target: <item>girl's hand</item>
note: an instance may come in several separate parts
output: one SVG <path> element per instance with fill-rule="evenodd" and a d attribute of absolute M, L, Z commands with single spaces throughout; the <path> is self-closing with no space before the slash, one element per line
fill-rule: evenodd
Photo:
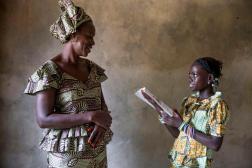
<path fill-rule="evenodd" d="M 173 112 L 174 116 L 173 114 L 173 117 L 170 117 L 169 115 L 164 112 L 161 113 L 161 116 L 166 125 L 178 128 L 181 124 L 183 122 L 182 117 L 181 117 L 176 109 L 174 109 Z"/>
<path fill-rule="evenodd" d="M 96 124 L 88 140 L 88 142 L 91 146 L 95 148 L 100 141 L 103 137 L 106 130 L 103 128 L 97 125 Z"/>
<path fill-rule="evenodd" d="M 112 123 L 112 118 L 109 113 L 111 112 L 105 111 L 91 111 L 93 112 L 88 112 L 84 113 L 84 115 L 88 115 L 89 121 L 94 123 L 99 126 L 105 129 L 106 131 L 106 129 L 110 128 L 110 127 Z"/>

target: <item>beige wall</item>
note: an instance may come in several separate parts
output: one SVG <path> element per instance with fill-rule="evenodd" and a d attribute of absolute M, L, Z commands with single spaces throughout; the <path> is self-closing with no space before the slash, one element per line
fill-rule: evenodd
<path fill-rule="evenodd" d="M 171 136 L 158 121 L 154 111 L 145 105 L 134 96 L 134 90 L 145 85 L 171 106 L 178 107 L 183 97 L 190 93 L 187 82 L 187 72 L 190 65 L 195 58 L 201 56 L 214 56 L 224 61 L 224 74 L 221 86 L 225 99 L 229 103 L 232 114 L 222 149 L 215 156 L 215 167 L 245 168 L 252 167 L 251 155 L 252 151 L 252 124 L 251 120 L 252 90 L 252 78 L 250 74 L 252 70 L 252 0 L 104 0 L 76 0 L 75 3 L 86 8 L 86 11 L 93 17 L 97 30 L 96 45 L 89 57 L 105 68 L 110 80 L 103 84 L 106 101 L 113 114 L 113 125 L 114 137 L 108 148 L 109 168 L 156 168 L 168 167 L 167 154 L 174 140 Z M 38 66 L 55 55 L 60 51 L 61 45 L 48 32 L 48 27 L 57 18 L 59 11 L 56 0 L 45 0 L 41 1 L 29 0 L 10 0 L 8 1 L 0 1 L 0 30 L 1 34 L 0 57 L 0 125 L 0 134 L 1 156 L 0 167 L 9 168 L 19 167 L 20 168 L 45 167 L 46 157 L 37 147 L 41 132 L 35 122 L 34 107 L 34 98 L 22 94 L 28 77 Z"/>

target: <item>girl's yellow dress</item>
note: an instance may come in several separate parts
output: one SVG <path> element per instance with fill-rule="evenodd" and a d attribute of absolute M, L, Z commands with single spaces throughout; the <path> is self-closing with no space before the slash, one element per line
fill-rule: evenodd
<path fill-rule="evenodd" d="M 197 130 L 209 135 L 220 137 L 223 136 L 226 124 L 230 115 L 227 104 L 225 102 L 221 97 L 221 92 L 217 92 L 208 99 L 200 100 L 199 99 L 196 93 L 184 99 L 180 113 L 183 118 L 183 120 L 193 127 Z M 169 156 L 171 163 L 171 167 L 182 168 L 208 168 L 211 166 L 213 150 L 209 149 L 208 147 L 193 139 L 187 136 L 182 130 L 179 135 L 176 139 L 174 143 L 173 147 L 169 154 Z"/>

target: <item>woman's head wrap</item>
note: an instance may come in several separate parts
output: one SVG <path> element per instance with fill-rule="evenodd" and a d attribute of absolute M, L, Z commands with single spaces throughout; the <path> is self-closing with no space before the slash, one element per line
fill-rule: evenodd
<path fill-rule="evenodd" d="M 71 34 L 75 33 L 77 28 L 83 23 L 88 21 L 92 21 L 91 17 L 85 13 L 84 9 L 80 7 L 74 5 L 74 3 L 70 0 L 59 0 L 59 4 L 61 8 L 62 12 L 60 16 L 54 24 L 50 26 L 50 31 L 54 37 L 55 37 L 61 41 L 63 43 L 67 42 L 68 41 Z"/>

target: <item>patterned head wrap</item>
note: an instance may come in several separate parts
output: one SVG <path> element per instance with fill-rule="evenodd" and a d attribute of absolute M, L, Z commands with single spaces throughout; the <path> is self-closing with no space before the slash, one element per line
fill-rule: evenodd
<path fill-rule="evenodd" d="M 70 0 L 59 0 L 59 4 L 61 8 L 62 12 L 60 16 L 54 24 L 50 26 L 50 31 L 54 37 L 58 39 L 63 43 L 67 42 L 71 34 L 75 33 L 77 28 L 83 23 L 88 21 L 92 21 L 91 17 L 85 13 L 84 9 L 80 7 L 74 5 L 74 3 Z"/>

